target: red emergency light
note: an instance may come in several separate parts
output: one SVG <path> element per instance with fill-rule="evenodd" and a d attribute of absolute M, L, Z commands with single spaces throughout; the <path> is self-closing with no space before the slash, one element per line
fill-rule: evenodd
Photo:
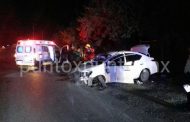
<path fill-rule="evenodd" d="M 17 45 L 28 45 L 39 44 L 50 45 L 54 45 L 56 44 L 52 41 L 44 40 L 19 40 L 17 43 Z"/>

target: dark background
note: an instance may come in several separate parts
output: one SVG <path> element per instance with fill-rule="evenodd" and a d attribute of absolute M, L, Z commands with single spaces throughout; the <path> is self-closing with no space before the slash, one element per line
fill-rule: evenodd
<path fill-rule="evenodd" d="M 5 33 L 0 35 L 0 40 L 4 40 L 3 43 L 6 43 L 15 42 L 15 37 L 20 38 L 31 38 L 32 35 L 33 37 L 33 31 L 34 31 L 36 38 L 42 38 L 42 36 L 46 38 L 47 39 L 51 39 L 52 35 L 59 30 L 71 25 L 74 24 L 78 16 L 80 16 L 87 0 L 80 0 L 82 1 L 76 0 L 63 1 L 59 0 L 14 0 L 7 0 L 5 1 L 1 1 L 0 4 L 0 33 Z"/>

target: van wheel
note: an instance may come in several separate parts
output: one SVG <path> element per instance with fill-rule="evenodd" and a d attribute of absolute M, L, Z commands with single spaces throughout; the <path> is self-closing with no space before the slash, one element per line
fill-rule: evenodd
<path fill-rule="evenodd" d="M 29 67 L 24 67 L 22 70 L 26 72 L 30 71 L 29 70 Z"/>
<path fill-rule="evenodd" d="M 20 69 L 24 72 L 28 72 L 29 70 L 28 66 L 23 66 L 25 67 L 21 66 L 20 65 Z"/>
<path fill-rule="evenodd" d="M 150 71 L 148 69 L 144 69 L 143 71 L 142 69 L 139 79 L 140 81 L 139 82 L 143 83 L 148 81 L 150 77 Z"/>

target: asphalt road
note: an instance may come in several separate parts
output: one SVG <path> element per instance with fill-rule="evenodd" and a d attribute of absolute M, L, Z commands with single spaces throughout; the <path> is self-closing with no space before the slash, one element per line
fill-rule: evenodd
<path fill-rule="evenodd" d="M 64 74 L 52 72 L 29 72 L 22 74 L 22 78 L 20 75 L 20 71 L 15 67 L 14 63 L 9 63 L 14 60 L 10 59 L 11 61 L 0 63 L 0 67 L 4 67 L 0 69 L 0 122 L 137 122 L 141 121 L 150 122 L 154 121 L 158 122 L 169 121 L 173 122 L 176 121 L 190 121 L 190 116 L 189 111 L 184 111 L 168 100 L 162 99 L 161 95 L 162 96 L 171 95 L 167 93 L 172 91 L 169 88 L 167 92 L 154 89 L 144 86 L 128 85 L 114 84 L 110 84 L 108 88 L 100 92 L 97 88 L 90 88 L 79 83 L 75 80 L 71 74 Z M 179 94 L 171 92 L 176 96 Z M 171 98 L 174 102 L 173 98 Z"/>
<path fill-rule="evenodd" d="M 155 97 L 149 97 L 145 94 L 138 93 L 141 89 L 143 92 L 143 87 L 138 88 L 134 86 L 121 87 L 120 85 L 110 85 L 109 88 L 103 91 L 100 91 L 96 88 L 90 88 L 82 85 L 73 81 L 71 76 L 63 74 L 50 73 L 44 72 L 33 72 L 25 73 L 21 78 L 19 70 L 11 70 L 7 72 L 0 76 L 1 81 L 0 86 L 0 121 L 3 122 L 86 122 L 109 122 L 118 122 L 159 121 L 176 121 L 187 120 L 189 115 L 188 112 L 182 112 L 177 109 L 172 108 L 169 104 L 161 102 L 159 99 L 152 99 Z M 140 89 L 138 90 L 133 91 L 133 89 Z M 146 89 L 144 92 L 148 92 Z"/>
<path fill-rule="evenodd" d="M 20 73 L 15 71 L 7 74 L 1 77 L 1 92 L 0 96 L 1 100 L 0 105 L 0 113 L 2 122 L 61 122 L 66 121 L 64 122 L 93 121 L 133 121 L 134 118 L 124 113 L 116 107 L 110 103 L 114 99 L 108 97 L 104 97 L 101 93 L 96 93 L 98 92 L 88 88 L 86 88 L 71 82 L 67 76 L 58 75 L 54 74 L 39 72 L 32 72 L 24 74 L 23 77 L 20 77 Z M 116 102 L 118 105 L 122 105 Z"/>

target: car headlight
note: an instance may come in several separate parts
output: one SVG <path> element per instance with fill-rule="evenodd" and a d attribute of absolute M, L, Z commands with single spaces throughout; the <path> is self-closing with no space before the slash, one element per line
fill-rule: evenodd
<path fill-rule="evenodd" d="M 80 77 L 89 77 L 92 73 L 92 71 L 88 71 L 90 72 L 82 72 L 80 73 Z"/>

